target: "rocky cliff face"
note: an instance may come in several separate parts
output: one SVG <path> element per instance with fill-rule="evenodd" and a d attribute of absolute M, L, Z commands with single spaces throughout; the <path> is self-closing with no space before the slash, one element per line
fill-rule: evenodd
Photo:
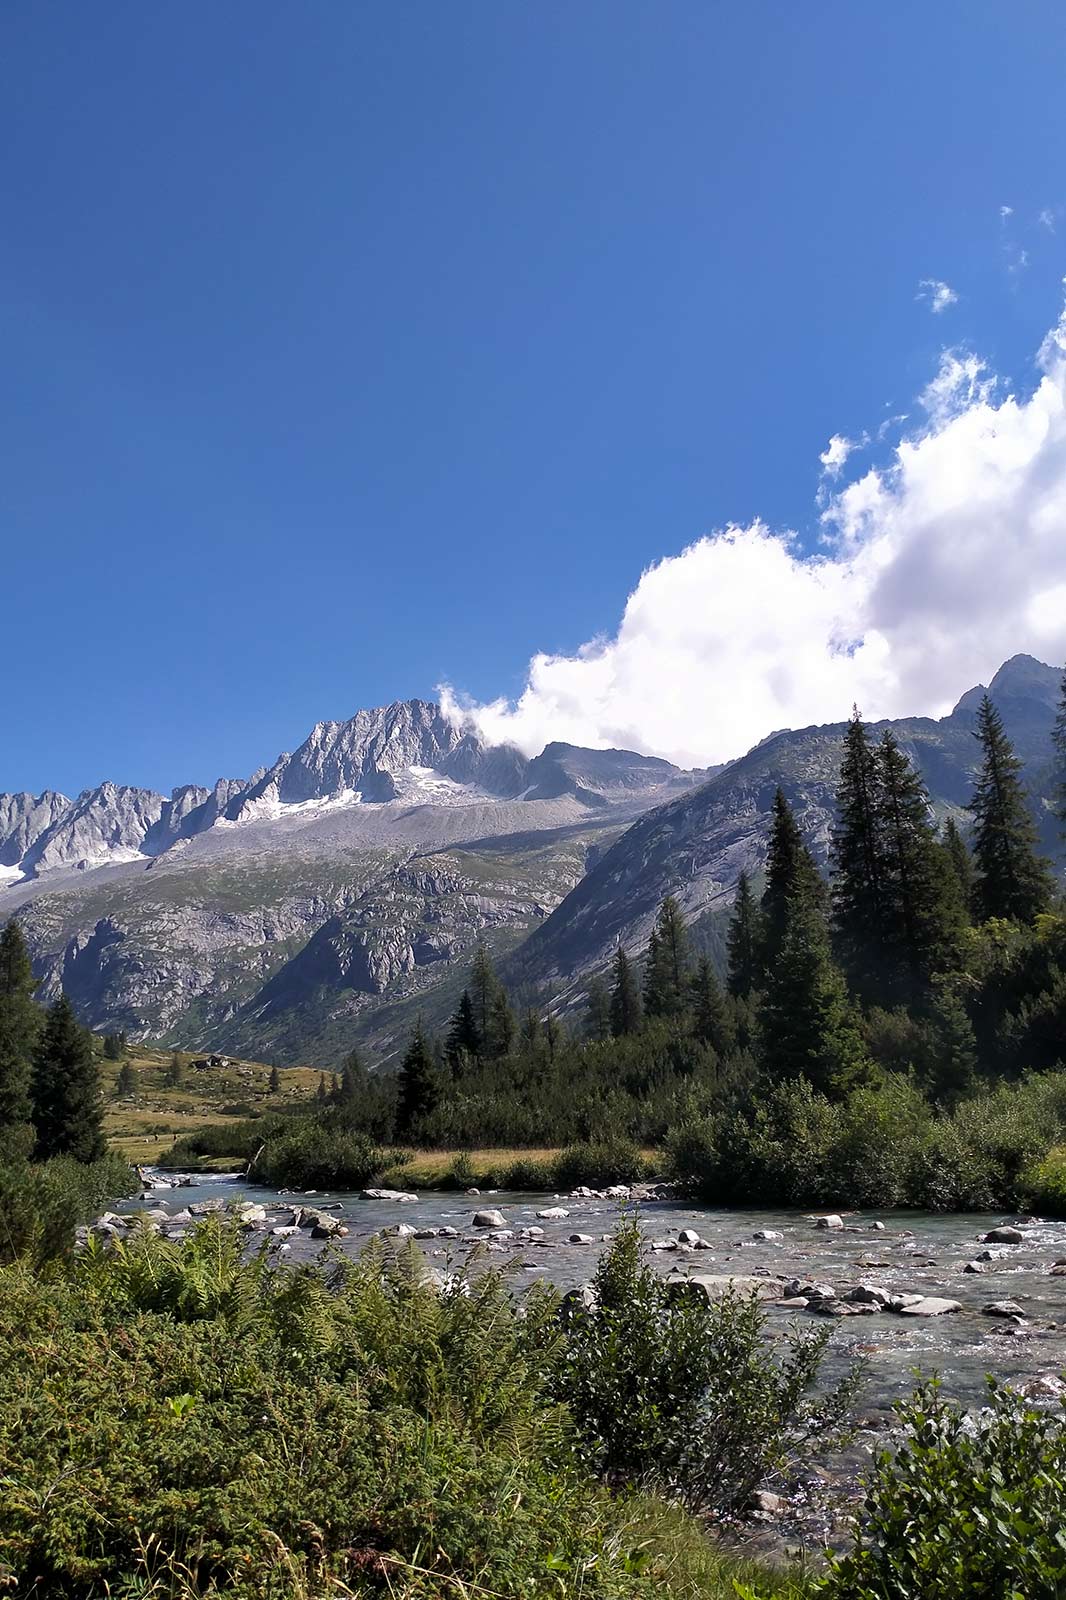
<path fill-rule="evenodd" d="M 72 806 L 67 796 L 51 791 L 46 791 L 37 797 L 24 793 L 0 795 L 0 868 L 11 868 L 15 875 L 20 875 L 24 858 L 40 837 L 47 833 Z"/>

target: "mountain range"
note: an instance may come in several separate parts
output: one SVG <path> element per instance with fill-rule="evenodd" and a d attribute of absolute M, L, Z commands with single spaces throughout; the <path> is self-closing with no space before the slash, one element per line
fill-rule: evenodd
<path fill-rule="evenodd" d="M 552 743 L 531 760 L 512 746 L 489 746 L 430 702 L 411 700 L 316 726 L 301 746 L 249 777 L 175 789 L 170 796 L 108 782 L 71 800 L 58 793 L 0 795 L 0 918 L 15 912 L 30 944 L 44 999 L 64 989 L 90 1025 L 185 1047 L 221 1049 L 283 1063 L 306 1059 L 331 1066 L 358 1042 L 385 1058 L 396 1051 L 418 1012 L 437 1022 L 454 1002 L 477 938 L 487 939 L 512 985 L 565 1007 L 620 943 L 639 954 L 663 894 L 673 892 L 714 949 L 740 869 L 760 869 L 774 789 L 784 788 L 817 854 L 828 852 L 842 724 L 778 732 L 723 768 L 685 772 L 656 757 Z M 988 687 L 1022 759 L 1049 855 L 1061 845 L 1052 813 L 1052 726 L 1062 673 L 1025 655 L 1002 666 Z M 968 797 L 978 751 L 972 733 L 982 686 L 967 691 L 948 717 L 902 719 L 891 724 L 924 775 L 937 814 L 960 810 Z"/>

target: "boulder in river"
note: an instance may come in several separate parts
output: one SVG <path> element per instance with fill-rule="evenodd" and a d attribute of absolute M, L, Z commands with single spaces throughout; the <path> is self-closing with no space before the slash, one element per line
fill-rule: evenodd
<path fill-rule="evenodd" d="M 840 1231 L 844 1229 L 844 1223 L 842 1217 L 838 1214 L 826 1214 L 815 1219 L 815 1226 L 821 1230 Z"/>
<path fill-rule="evenodd" d="M 473 1226 L 479 1228 L 500 1229 L 507 1228 L 506 1220 L 499 1210 L 491 1209 L 476 1211 L 473 1217 Z"/>
<path fill-rule="evenodd" d="M 570 1214 L 568 1209 L 560 1206 L 556 1206 L 539 1210 L 535 1213 L 539 1219 L 546 1220 L 560 1220 L 568 1218 Z"/>
<path fill-rule="evenodd" d="M 680 1230 L 678 1237 L 679 1244 L 688 1245 L 694 1247 L 700 1243 L 700 1235 L 693 1229 L 685 1228 Z"/>
<path fill-rule="evenodd" d="M 983 1236 L 981 1242 L 987 1244 L 1018 1245 L 1024 1242 L 1024 1235 L 1019 1228 L 1011 1226 L 1003 1226 L 992 1229 Z"/>
<path fill-rule="evenodd" d="M 731 1293 L 744 1297 L 754 1294 L 761 1298 L 779 1299 L 781 1292 L 780 1280 L 756 1276 L 694 1273 L 689 1276 L 676 1275 L 666 1279 L 667 1286 L 676 1291 L 699 1295 L 709 1302 Z"/>
<path fill-rule="evenodd" d="M 413 1193 L 390 1189 L 382 1189 L 376 1188 L 363 1191 L 363 1198 L 390 1201 L 398 1203 L 408 1203 L 417 1202 L 418 1196 Z"/>
<path fill-rule="evenodd" d="M 783 1239 L 783 1232 L 771 1229 L 762 1229 L 754 1232 L 751 1239 L 755 1242 L 776 1242 Z"/>
<path fill-rule="evenodd" d="M 892 1295 L 880 1285 L 871 1283 L 860 1283 L 845 1294 L 844 1299 L 850 1303 L 868 1304 L 882 1308 L 887 1307 Z"/>
<path fill-rule="evenodd" d="M 593 1236 L 580 1233 L 572 1233 L 568 1238 L 567 1243 L 574 1245 L 587 1245 L 595 1243 Z"/>
<path fill-rule="evenodd" d="M 987 1304 L 982 1308 L 983 1314 L 1000 1318 L 1024 1317 L 1023 1308 L 1015 1301 L 1006 1299 Z"/>
<path fill-rule="evenodd" d="M 900 1311 L 904 1316 L 931 1317 L 954 1313 L 961 1311 L 961 1303 L 954 1300 L 932 1296 L 918 1297 L 917 1303 L 901 1306 Z"/>

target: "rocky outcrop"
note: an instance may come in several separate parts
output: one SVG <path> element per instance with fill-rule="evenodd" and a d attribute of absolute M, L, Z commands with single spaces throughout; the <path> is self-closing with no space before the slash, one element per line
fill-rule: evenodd
<path fill-rule="evenodd" d="M 34 876 L 63 867 L 88 868 L 139 854 L 150 830 L 159 822 L 165 803 L 161 796 L 147 790 L 108 783 L 84 792 L 28 849 L 20 863 L 26 876 Z"/>
<path fill-rule="evenodd" d="M 70 808 L 72 802 L 65 796 L 53 791 L 46 791 L 35 797 L 29 793 L 0 794 L 0 868 L 6 867 L 20 869 L 24 858 L 42 836 L 48 833 Z"/>

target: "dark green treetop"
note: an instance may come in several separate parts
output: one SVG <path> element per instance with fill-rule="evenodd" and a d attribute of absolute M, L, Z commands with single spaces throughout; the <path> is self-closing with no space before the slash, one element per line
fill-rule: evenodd
<path fill-rule="evenodd" d="M 753 893 L 748 873 L 742 870 L 738 876 L 733 913 L 727 934 L 728 967 L 727 986 L 731 994 L 740 999 L 749 996 L 758 988 L 760 975 L 760 952 L 762 943 L 761 914 Z"/>
<path fill-rule="evenodd" d="M 649 944 L 643 989 L 644 1011 L 647 1016 L 678 1016 L 686 1005 L 689 968 L 688 936 L 678 901 L 673 895 L 667 895 L 663 900 Z"/>
<path fill-rule="evenodd" d="M 611 1031 L 613 1036 L 620 1037 L 638 1032 L 641 1024 L 641 1011 L 640 996 L 632 966 L 623 948 L 619 945 L 614 959 L 611 998 Z"/>
<path fill-rule="evenodd" d="M 85 1163 L 101 1158 L 105 1148 L 101 1118 L 99 1071 L 90 1033 L 79 1024 L 67 996 L 61 996 L 49 1010 L 36 1050 L 32 1083 L 33 1119 L 37 1134 L 37 1154 L 42 1157 L 69 1155 Z"/>
<path fill-rule="evenodd" d="M 982 758 L 969 808 L 974 820 L 972 848 L 975 872 L 974 910 L 980 920 L 999 918 L 1028 923 L 1049 907 L 1052 896 L 1052 880 L 1047 862 L 1036 852 L 1037 834 L 1020 776 L 1022 767 L 1007 736 L 999 712 L 986 693 L 979 708 L 975 735 L 981 746 Z"/>

